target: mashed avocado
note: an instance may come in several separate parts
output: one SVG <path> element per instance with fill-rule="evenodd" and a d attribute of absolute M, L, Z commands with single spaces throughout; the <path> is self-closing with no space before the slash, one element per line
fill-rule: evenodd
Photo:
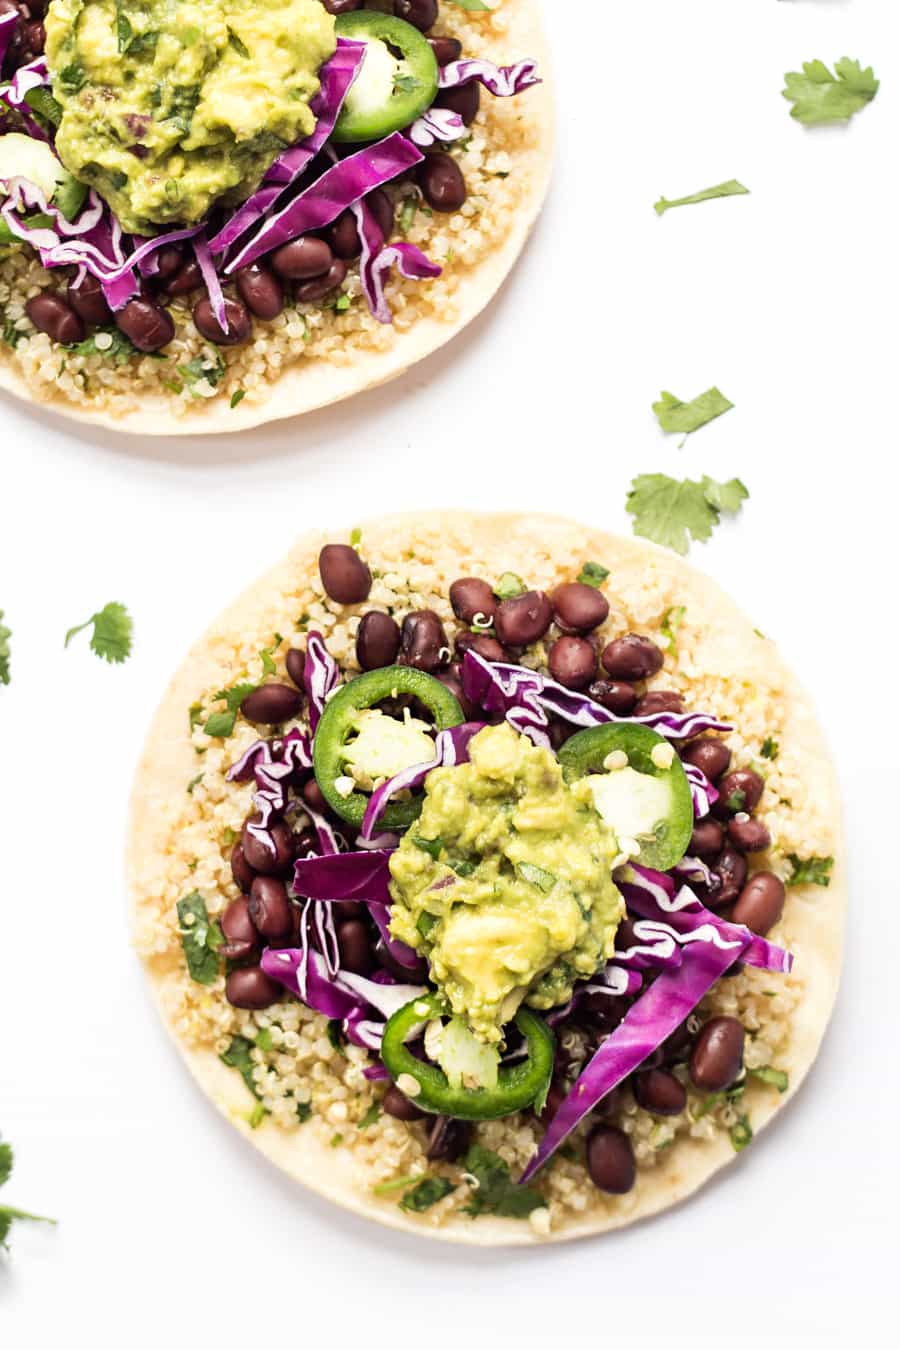
<path fill-rule="evenodd" d="M 432 771 L 427 781 L 422 813 L 391 858 L 392 933 L 428 958 L 434 982 L 482 1042 L 497 1043 L 522 1000 L 541 1010 L 566 1002 L 576 981 L 591 976 L 612 953 L 615 931 L 624 914 L 624 903 L 610 876 L 616 845 L 611 832 L 594 811 L 589 788 L 566 786 L 557 759 L 505 724 L 485 729 L 470 741 L 470 763 Z"/>
<path fill-rule="evenodd" d="M 54 94 L 63 109 L 55 145 L 64 165 L 77 177 L 94 186 L 109 203 L 126 232 L 154 234 L 156 226 L 199 221 L 215 201 L 230 205 L 248 197 L 280 150 L 311 133 L 316 121 L 308 105 L 319 89 L 318 70 L 335 50 L 334 20 L 317 0 L 90 0 L 53 0 L 46 16 L 46 51 Z"/>

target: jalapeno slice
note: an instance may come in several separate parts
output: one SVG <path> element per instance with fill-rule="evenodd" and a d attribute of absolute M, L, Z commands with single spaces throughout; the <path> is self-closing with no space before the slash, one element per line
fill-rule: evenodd
<path fill-rule="evenodd" d="M 554 1063 L 555 1044 L 553 1034 L 542 1019 L 522 1007 L 514 1021 L 526 1041 L 527 1058 L 512 1065 L 500 1067 L 496 1088 L 453 1087 L 442 1069 L 413 1055 L 404 1042 L 417 1025 L 446 1014 L 446 1007 L 438 994 L 425 994 L 399 1009 L 388 1021 L 383 1034 L 381 1057 L 395 1083 L 401 1075 L 409 1075 L 418 1083 L 420 1092 L 411 1098 L 419 1109 L 464 1120 L 484 1120 L 501 1118 L 533 1105 L 540 1110 L 546 1098 Z"/>
<path fill-rule="evenodd" d="M 562 745 L 558 757 L 569 782 L 591 774 L 593 798 L 598 811 L 620 838 L 636 839 L 641 849 L 635 861 L 659 871 L 667 871 L 685 856 L 692 835 L 694 819 L 691 789 L 681 761 L 667 740 L 644 724 L 611 723 L 579 732 Z M 612 767 L 615 762 L 621 763 L 621 753 L 628 759 L 624 767 Z"/>
<path fill-rule="evenodd" d="M 336 142 L 367 142 L 379 139 L 410 124 L 431 105 L 438 91 L 439 68 L 433 50 L 424 35 L 409 23 L 392 16 L 363 9 L 339 15 L 334 23 L 339 36 L 367 43 L 362 66 L 344 101 L 332 138 Z"/>
<path fill-rule="evenodd" d="M 431 711 L 437 731 L 463 724 L 464 715 L 460 704 L 447 687 L 430 675 L 413 667 L 390 666 L 365 673 L 342 686 L 327 703 L 318 724 L 313 745 L 313 763 L 316 780 L 330 807 L 345 820 L 357 827 L 361 825 L 368 802 L 367 794 L 357 791 L 343 797 L 336 787 L 336 780 L 345 774 L 344 750 L 359 712 L 400 694 L 408 694 L 420 700 Z M 390 803 L 379 818 L 379 828 L 394 830 L 406 828 L 421 812 L 421 800 Z"/>

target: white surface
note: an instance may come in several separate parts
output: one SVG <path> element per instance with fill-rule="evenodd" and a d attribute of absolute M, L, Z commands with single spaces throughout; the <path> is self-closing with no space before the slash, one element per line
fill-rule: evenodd
<path fill-rule="evenodd" d="M 661 1337 L 839 1340 L 865 1311 L 887 1319 L 897 1188 L 896 960 L 887 935 L 896 931 L 896 729 L 885 722 L 896 687 L 897 352 L 896 135 L 900 74 L 895 7 L 883 1 L 644 0 L 630 5 L 558 0 L 546 6 L 556 45 L 561 148 L 552 203 L 522 266 L 491 314 L 466 337 L 395 385 L 320 416 L 241 438 L 148 444 L 75 430 L 4 401 L 0 600 L 14 633 L 12 686 L 0 690 L 0 904 L 0 1126 L 17 1150 L 17 1169 L 2 1198 L 61 1217 L 57 1231 L 17 1226 L 10 1259 L 0 1262 L 0 1344 L 30 1350 L 92 1331 L 91 1345 L 324 1344 L 553 1344 Z M 188 1080 L 151 1008 L 128 938 L 120 856 L 130 774 L 150 715 L 175 664 L 209 619 L 311 522 L 351 523 L 381 509 L 441 504 L 560 509 L 624 530 L 626 484 L 642 471 L 742 476 L 752 493 L 741 520 L 692 554 L 739 598 L 812 687 L 841 764 L 852 858 L 852 918 L 839 1011 L 817 1068 L 794 1106 L 715 1186 L 661 1220 L 593 1244 L 515 1255 L 456 1251 L 371 1228 L 288 1186 L 215 1116 Z M 805 59 L 845 54 L 874 62 L 883 90 L 847 130 L 806 132 L 790 120 L 780 77 Z M 124 668 L 104 668 L 81 642 L 64 654 L 63 632 L 112 597 L 127 602 L 136 618 L 137 650 Z M 657 431 L 649 405 L 664 386 L 689 399 L 715 381 L 738 407 L 678 449 Z M 754 195 L 654 216 L 653 200 L 694 191 L 737 175 Z"/>

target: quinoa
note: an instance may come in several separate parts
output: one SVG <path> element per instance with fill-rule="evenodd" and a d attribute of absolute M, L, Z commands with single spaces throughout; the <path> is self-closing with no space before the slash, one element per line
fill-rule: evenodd
<path fill-rule="evenodd" d="M 828 856 L 836 851 L 835 825 L 827 796 L 805 770 L 787 724 L 788 678 L 774 655 L 754 669 L 753 680 L 731 661 L 721 628 L 710 622 L 702 601 L 684 593 L 678 572 L 663 555 L 608 538 L 609 556 L 596 558 L 591 532 L 569 522 L 503 517 L 493 531 L 461 514 L 386 521 L 347 535 L 373 571 L 372 591 L 364 605 L 340 606 L 324 595 L 316 563 L 319 547 L 336 536 L 305 538 L 277 571 L 240 605 L 241 629 L 223 623 L 203 641 L 204 654 L 216 663 L 208 687 L 191 693 L 205 711 L 218 688 L 261 676 L 259 652 L 285 635 L 274 656 L 278 678 L 285 679 L 284 653 L 317 629 L 347 676 L 357 674 L 354 637 L 362 614 L 376 607 L 400 620 L 413 609 L 433 609 L 451 637 L 460 629 L 448 601 L 449 585 L 460 576 L 480 576 L 492 582 L 509 570 L 546 592 L 577 576 L 584 561 L 594 558 L 612 569 L 603 587 L 612 609 L 601 631 L 603 643 L 630 631 L 649 634 L 664 646 L 672 608 L 687 605 L 661 672 L 648 684 L 682 692 L 687 707 L 733 721 L 733 767 L 752 766 L 767 777 L 761 816 L 772 834 L 772 849 L 756 863 L 789 876 L 788 854 Z M 252 784 L 226 784 L 226 770 L 259 736 L 241 718 L 227 741 L 210 739 L 197 723 L 189 733 L 187 706 L 183 724 L 194 748 L 199 781 L 173 799 L 161 799 L 163 849 L 142 853 L 136 872 L 136 945 L 157 978 L 163 1008 L 178 1038 L 191 1048 L 223 1053 L 236 1035 L 255 1042 L 265 1028 L 272 1047 L 251 1050 L 255 1087 L 269 1117 L 262 1128 L 314 1132 L 337 1149 L 351 1151 L 361 1195 L 383 1183 L 424 1174 L 447 1176 L 453 1191 L 413 1220 L 435 1230 L 466 1206 L 470 1192 L 459 1166 L 426 1162 L 426 1125 L 374 1114 L 385 1087 L 364 1078 L 368 1052 L 352 1045 L 334 1046 L 325 1019 L 291 998 L 260 1013 L 238 1010 L 226 1003 L 222 976 L 209 988 L 192 982 L 183 963 L 175 905 L 184 894 L 198 889 L 214 917 L 240 894 L 231 877 L 229 853 L 251 808 Z M 716 985 L 697 1013 L 698 1022 L 712 1013 L 738 1017 L 747 1031 L 745 1069 L 781 1069 L 790 1062 L 794 1016 L 805 990 L 803 952 L 792 939 L 793 892 L 789 890 L 785 914 L 770 940 L 798 951 L 794 973 L 786 976 L 748 968 Z M 748 1076 L 739 1103 L 724 1095 L 706 1099 L 689 1084 L 685 1067 L 675 1067 L 688 1089 L 688 1108 L 676 1118 L 654 1118 L 623 1091 L 617 1113 L 604 1117 L 628 1132 L 641 1178 L 672 1153 L 679 1140 L 715 1141 L 770 1104 L 778 1088 Z M 536 1237 L 552 1236 L 575 1218 L 621 1221 L 637 1204 L 636 1191 L 619 1197 L 601 1193 L 590 1183 L 583 1162 L 583 1138 L 594 1122 L 586 1120 L 534 1182 L 546 1202 L 529 1220 Z M 474 1139 L 508 1163 L 514 1177 L 534 1155 L 542 1130 L 528 1113 L 476 1125 Z M 575 1029 L 564 1032 L 563 1048 L 575 1073 L 589 1051 Z M 546 664 L 543 642 L 526 649 L 521 662 L 532 667 Z M 767 737 L 779 743 L 777 758 L 760 758 Z M 247 1093 L 248 1117 L 256 1105 Z"/>
<path fill-rule="evenodd" d="M 159 355 L 112 359 L 101 352 L 82 355 L 36 331 L 25 314 L 25 303 L 49 286 L 60 286 L 60 268 L 48 273 L 28 247 L 0 251 L 0 326 L 3 342 L 0 358 L 9 362 L 36 400 L 62 399 L 74 408 L 119 417 L 140 409 L 142 401 L 165 392 L 168 411 L 184 419 L 186 431 L 209 403 L 240 401 L 247 407 L 264 403 L 281 373 L 300 362 L 325 362 L 348 369 L 368 354 L 385 352 L 420 322 L 434 320 L 451 326 L 459 317 L 459 287 L 510 233 L 519 211 L 532 193 L 532 174 L 537 171 L 531 158 L 541 131 L 528 116 L 527 94 L 520 98 L 483 97 L 480 111 L 466 138 L 449 148 L 465 176 L 469 196 L 460 210 L 452 214 L 431 213 L 414 184 L 387 185 L 403 235 L 443 267 L 442 275 L 430 282 L 408 281 L 396 273 L 386 288 L 394 325 L 381 325 L 370 313 L 362 293 L 357 263 L 351 266 L 341 291 L 316 305 L 287 302 L 284 311 L 269 323 L 254 318 L 251 340 L 237 348 L 217 348 L 200 337 L 190 314 L 198 294 L 166 301 L 177 329 L 173 340 Z M 467 12 L 449 3 L 441 8 L 440 32 L 460 38 L 464 54 L 503 62 L 516 60 L 530 53 L 510 50 L 521 0 L 504 0 L 495 12 Z"/>

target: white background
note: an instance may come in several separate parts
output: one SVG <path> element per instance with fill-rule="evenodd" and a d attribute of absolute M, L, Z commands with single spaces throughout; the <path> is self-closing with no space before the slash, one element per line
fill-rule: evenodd
<path fill-rule="evenodd" d="M 4 401 L 0 528 L 0 603 L 13 630 L 13 684 L 0 692 L 0 1126 L 18 1154 L 4 1199 L 60 1217 L 59 1229 L 16 1226 L 11 1257 L 0 1260 L 0 1344 L 22 1350 L 88 1338 L 92 1346 L 395 1344 L 626 1344 L 644 1337 L 837 1341 L 867 1315 L 887 1318 L 897 1197 L 896 925 L 897 643 L 897 135 L 900 82 L 897 17 L 891 0 L 553 0 L 545 5 L 555 47 L 560 149 L 551 202 L 522 264 L 483 322 L 399 382 L 328 412 L 239 437 L 151 442 L 77 429 Z M 626 484 L 640 471 L 741 476 L 752 493 L 739 521 L 693 552 L 776 640 L 814 693 L 841 767 L 851 858 L 851 920 L 839 1007 L 818 1064 L 795 1104 L 715 1185 L 665 1217 L 600 1242 L 514 1254 L 456 1250 L 372 1228 L 289 1185 L 223 1124 L 189 1081 L 152 1010 L 129 941 L 120 859 L 130 776 L 149 717 L 182 653 L 218 610 L 312 524 L 346 526 L 388 507 L 551 508 L 626 531 Z M 783 72 L 845 54 L 874 63 L 883 90 L 848 129 L 805 131 L 780 96 Z M 105 668 L 82 644 L 63 653 L 64 630 L 114 597 L 136 616 L 136 652 L 125 667 Z M 663 387 L 688 399 L 716 382 L 737 408 L 678 448 L 657 430 L 649 405 Z M 737 175 L 753 195 L 654 216 L 652 204 Z"/>

